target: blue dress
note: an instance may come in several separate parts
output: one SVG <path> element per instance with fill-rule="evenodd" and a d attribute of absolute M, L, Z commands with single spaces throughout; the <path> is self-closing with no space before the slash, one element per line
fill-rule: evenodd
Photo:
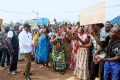
<path fill-rule="evenodd" d="M 45 63 L 48 62 L 49 58 L 50 50 L 51 52 L 51 46 L 50 41 L 51 40 L 47 39 L 46 35 L 42 34 L 39 38 L 38 40 L 39 46 L 38 45 L 35 51 L 36 55 L 35 53 L 35 59 L 37 63 L 41 63 L 39 62 L 41 61 Z"/>

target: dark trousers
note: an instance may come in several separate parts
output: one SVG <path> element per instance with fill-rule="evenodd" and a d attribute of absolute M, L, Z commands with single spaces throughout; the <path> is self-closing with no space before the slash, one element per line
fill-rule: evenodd
<path fill-rule="evenodd" d="M 0 50 L 0 61 L 1 63 L 2 54 L 2 50 Z"/>
<path fill-rule="evenodd" d="M 7 56 L 7 66 L 11 65 L 10 64 L 10 56 L 9 52 L 7 48 L 3 48 L 2 50 L 2 54 L 1 63 L 1 67 L 5 67 L 5 60 Z"/>
<path fill-rule="evenodd" d="M 100 62 L 99 64 L 100 70 L 99 68 L 100 73 L 99 78 L 100 76 L 100 80 L 104 80 L 104 66 L 105 62 Z"/>
<path fill-rule="evenodd" d="M 17 68 L 18 56 L 18 49 L 14 49 L 14 52 L 12 53 L 11 60 L 10 68 L 10 72 L 13 71 L 15 71 Z"/>
<path fill-rule="evenodd" d="M 91 62 L 90 75 L 90 80 L 95 80 L 96 77 L 99 77 L 100 80 L 105 80 L 103 79 L 104 75 L 104 62 L 102 62 L 98 64 L 94 64 L 92 60 Z"/>
<path fill-rule="evenodd" d="M 90 73 L 90 80 L 95 80 L 96 77 L 98 77 L 99 65 L 100 64 L 94 64 L 92 60 L 91 64 Z"/>

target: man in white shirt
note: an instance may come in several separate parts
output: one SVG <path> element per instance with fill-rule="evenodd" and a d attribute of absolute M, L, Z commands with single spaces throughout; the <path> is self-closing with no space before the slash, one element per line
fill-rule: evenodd
<path fill-rule="evenodd" d="M 105 41 L 105 40 L 110 34 L 112 26 L 111 22 L 107 21 L 105 24 L 105 28 L 104 26 L 100 31 L 100 41 L 103 41 L 101 42 Z"/>
<path fill-rule="evenodd" d="M 24 73 L 25 77 L 26 80 L 31 80 L 31 78 L 29 77 L 31 66 L 31 54 L 33 49 L 32 49 L 34 42 L 32 41 L 32 37 L 30 36 L 31 32 L 30 34 L 31 26 L 28 24 L 24 24 L 23 28 L 24 27 L 25 28 L 21 31 L 23 32 L 20 32 L 19 37 L 19 42 L 20 52 L 24 57 L 26 61 L 26 68 Z"/>
<path fill-rule="evenodd" d="M 23 61 L 24 60 L 23 55 L 20 54 L 20 50 L 19 52 L 19 56 L 18 57 L 19 61 Z M 19 29 L 19 33 L 22 32 L 23 28 L 23 26 L 20 26 Z"/>

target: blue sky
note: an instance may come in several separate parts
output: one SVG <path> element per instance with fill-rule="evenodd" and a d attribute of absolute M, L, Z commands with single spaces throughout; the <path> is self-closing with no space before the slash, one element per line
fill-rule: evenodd
<path fill-rule="evenodd" d="M 39 12 L 39 17 L 46 17 L 50 19 L 51 20 L 53 20 L 55 17 L 58 21 L 62 21 L 64 19 L 68 19 L 73 22 L 73 21 L 77 21 L 78 19 L 78 17 L 80 13 L 80 11 L 91 6 L 100 2 L 105 1 L 106 5 L 106 7 L 109 6 L 118 5 L 120 4 L 120 0 L 0 0 L 0 19 L 1 17 L 4 21 L 5 22 L 9 23 L 11 21 L 16 22 L 22 20 L 24 21 L 27 20 L 31 19 L 36 18 L 36 14 L 32 12 L 33 10 Z M 106 20 L 110 20 L 115 17 L 119 15 L 120 15 L 120 9 L 119 11 L 120 6 L 116 7 L 106 8 Z M 8 12 L 4 11 L 2 10 L 9 10 Z M 13 12 L 10 12 L 11 11 Z M 19 13 L 20 12 L 22 13 Z"/>

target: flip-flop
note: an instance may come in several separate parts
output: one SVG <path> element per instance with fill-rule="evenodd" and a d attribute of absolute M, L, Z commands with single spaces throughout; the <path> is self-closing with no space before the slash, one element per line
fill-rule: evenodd
<path fill-rule="evenodd" d="M 39 69 L 43 68 L 45 66 L 41 65 L 40 65 Z"/>

